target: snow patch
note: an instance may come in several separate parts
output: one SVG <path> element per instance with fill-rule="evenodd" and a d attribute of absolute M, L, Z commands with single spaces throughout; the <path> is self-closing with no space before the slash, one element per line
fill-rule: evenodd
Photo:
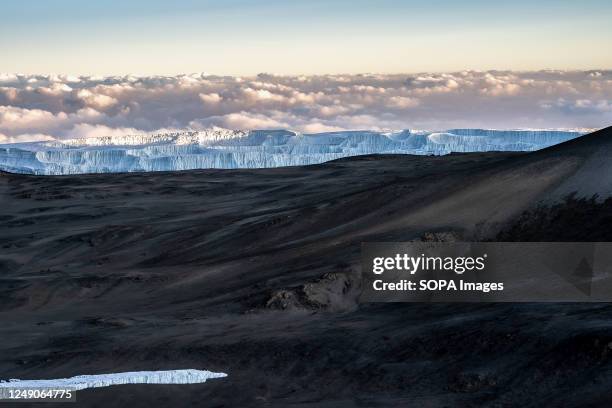
<path fill-rule="evenodd" d="M 188 384 L 203 383 L 210 379 L 227 377 L 226 373 L 217 373 L 203 370 L 189 369 L 183 369 L 181 370 L 155 371 L 146 371 L 128 372 L 109 374 L 87 375 L 81 375 L 68 378 L 53 379 L 47 380 L 24 380 L 14 379 L 4 382 L 0 382 L 0 389 L 5 388 L 61 388 L 79 390 L 90 388 L 94 388 L 128 384 Z"/>

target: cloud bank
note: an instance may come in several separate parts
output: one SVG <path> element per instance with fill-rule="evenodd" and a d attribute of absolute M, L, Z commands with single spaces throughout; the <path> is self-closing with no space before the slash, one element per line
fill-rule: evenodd
<path fill-rule="evenodd" d="M 127 134 L 189 128 L 198 129 L 215 126 L 237 129 L 283 128 L 308 133 L 353 129 L 388 130 L 411 129 L 444 129 L 460 127 L 517 128 L 595 128 L 612 125 L 612 71 L 548 71 L 526 72 L 496 71 L 467 71 L 451 73 L 428 73 L 396 75 L 351 75 L 283 76 L 261 74 L 255 77 L 226 77 L 201 74 L 170 76 L 114 76 L 110 77 L 0 74 L 0 142 L 8 142 Z"/>

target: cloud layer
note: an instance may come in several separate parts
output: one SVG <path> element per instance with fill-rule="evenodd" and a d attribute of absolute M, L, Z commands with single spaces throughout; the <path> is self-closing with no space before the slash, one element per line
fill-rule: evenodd
<path fill-rule="evenodd" d="M 308 133 L 349 129 L 393 130 L 406 128 L 427 129 L 443 129 L 461 127 L 515 128 L 519 127 L 594 128 L 612 125 L 612 71 L 549 71 L 527 72 L 493 71 L 467 71 L 451 73 L 427 73 L 404 75 L 358 75 L 280 76 L 261 74 L 255 77 L 224 77 L 201 74 L 169 76 L 72 77 L 68 76 L 0 74 L 0 142 L 4 142 L 96 136 L 218 126 L 236 129 L 286 128 Z"/>

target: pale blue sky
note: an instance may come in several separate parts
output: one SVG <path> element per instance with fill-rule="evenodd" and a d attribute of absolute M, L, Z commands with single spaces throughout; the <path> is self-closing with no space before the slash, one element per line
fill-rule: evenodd
<path fill-rule="evenodd" d="M 0 9 L 0 72 L 84 74 L 169 74 L 203 72 L 216 74 L 247 75 L 262 72 L 285 74 L 446 71 L 469 69 L 592 69 L 612 67 L 612 2 L 604 0 L 563 1 L 541 0 L 517 0 L 510 2 L 440 0 L 436 1 L 358 0 L 259 1 L 249 0 L 197 1 L 193 0 L 145 1 L 20 0 L 2 2 Z"/>

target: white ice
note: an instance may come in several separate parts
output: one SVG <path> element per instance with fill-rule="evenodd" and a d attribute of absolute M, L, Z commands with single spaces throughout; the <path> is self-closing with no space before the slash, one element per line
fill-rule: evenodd
<path fill-rule="evenodd" d="M 222 378 L 228 375 L 224 373 L 217 373 L 203 370 L 189 369 L 184 369 L 180 370 L 154 371 L 142 371 L 92 375 L 82 375 L 66 378 L 43 380 L 26 380 L 12 379 L 5 382 L 0 382 L 0 388 L 63 388 L 77 390 L 126 384 L 188 384 L 203 383 L 212 378 Z"/>
<path fill-rule="evenodd" d="M 216 128 L 206 130 L 158 134 L 149 134 L 77 139 L 0 145 L 0 170 L 18 173 L 52 175 L 149 171 L 167 171 L 212 168 L 263 168 L 317 164 L 344 157 L 371 154 L 398 154 L 441 155 L 457 152 L 513 151 L 533 151 L 554 145 L 582 135 L 584 130 L 530 130 L 454 129 L 438 132 L 416 131 L 407 130 L 396 132 L 350 131 L 309 134 L 303 134 L 282 130 L 239 131 Z"/>

